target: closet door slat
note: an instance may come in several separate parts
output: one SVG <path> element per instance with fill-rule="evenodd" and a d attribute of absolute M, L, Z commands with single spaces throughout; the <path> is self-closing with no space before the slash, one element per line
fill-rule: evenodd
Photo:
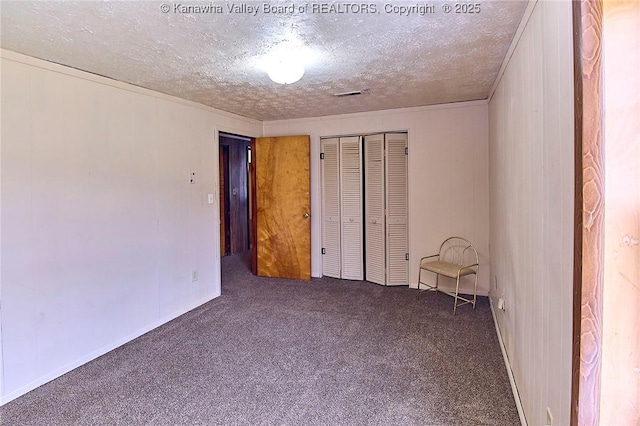
<path fill-rule="evenodd" d="M 406 152 L 407 144 L 407 133 L 386 133 L 385 137 L 386 157 L 386 209 L 387 213 L 386 222 L 387 285 L 408 285 L 408 262 L 406 258 L 408 251 L 408 195 L 407 156 Z"/>
<path fill-rule="evenodd" d="M 365 234 L 366 241 L 365 248 L 365 280 L 379 284 L 386 285 L 386 258 L 385 253 L 386 249 L 385 226 L 385 183 L 384 160 L 384 134 L 365 136 L 364 148 L 365 160 Z"/>
<path fill-rule="evenodd" d="M 340 194 L 341 218 L 341 230 L 342 278 L 346 279 L 363 280 L 363 259 L 362 196 L 362 155 L 360 136 L 340 138 L 340 174 L 341 190 Z"/>
<path fill-rule="evenodd" d="M 323 275 L 341 279 L 341 261 L 340 214 L 340 185 L 339 162 L 339 138 L 332 138 L 330 139 L 322 139 L 321 144 L 321 151 L 324 157 L 321 161 L 322 185 L 322 244 L 324 255 L 323 254 L 322 265 Z"/>

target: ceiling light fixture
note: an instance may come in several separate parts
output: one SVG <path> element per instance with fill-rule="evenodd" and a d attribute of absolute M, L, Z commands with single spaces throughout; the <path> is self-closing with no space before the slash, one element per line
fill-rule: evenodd
<path fill-rule="evenodd" d="M 273 61 L 267 68 L 267 72 L 271 80 L 277 83 L 285 85 L 294 83 L 300 80 L 304 74 L 305 70 L 303 66 L 296 60 L 292 58 L 281 58 Z"/>

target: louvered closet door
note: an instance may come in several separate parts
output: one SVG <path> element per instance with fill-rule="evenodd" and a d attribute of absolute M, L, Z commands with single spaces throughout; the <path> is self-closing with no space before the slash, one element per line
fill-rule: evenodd
<path fill-rule="evenodd" d="M 323 269 L 323 275 L 337 278 L 341 278 L 340 223 L 340 208 L 339 141 L 338 137 L 330 139 L 322 139 L 321 150 L 323 159 L 321 161 L 322 185 L 322 215 L 323 221 L 322 225 Z"/>
<path fill-rule="evenodd" d="M 340 201 L 341 211 L 341 243 L 342 265 L 342 278 L 357 280 L 363 280 L 363 257 L 362 198 L 361 144 L 359 137 L 340 138 L 340 155 L 341 197 Z"/>
<path fill-rule="evenodd" d="M 386 154 L 386 191 L 387 211 L 386 226 L 387 244 L 386 248 L 387 260 L 387 285 L 408 285 L 408 262 L 406 258 L 408 251 L 408 216 L 407 157 L 406 153 L 407 143 L 407 133 L 392 134 L 388 132 L 385 136 Z"/>
<path fill-rule="evenodd" d="M 364 144 L 365 168 L 365 280 L 379 284 L 386 285 L 386 267 L 385 214 L 384 210 L 385 202 L 384 143 L 384 134 L 366 136 Z"/>

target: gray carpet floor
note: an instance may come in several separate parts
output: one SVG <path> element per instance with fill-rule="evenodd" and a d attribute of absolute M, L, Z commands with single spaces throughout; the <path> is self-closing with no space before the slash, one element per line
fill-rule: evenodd
<path fill-rule="evenodd" d="M 322 278 L 307 282 L 253 277 L 239 256 L 222 259 L 224 295 L 59 378 L 1 407 L 1 425 L 323 425 L 519 425 L 519 420 L 486 298 L 481 298 L 475 311 L 469 305 L 459 308 L 457 316 L 452 315 L 452 297 L 408 288 L 387 288 L 369 283 Z"/>

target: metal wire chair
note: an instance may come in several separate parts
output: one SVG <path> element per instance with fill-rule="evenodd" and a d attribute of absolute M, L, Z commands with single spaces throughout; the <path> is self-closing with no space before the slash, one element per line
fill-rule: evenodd
<path fill-rule="evenodd" d="M 422 284 L 428 287 L 424 290 L 439 291 L 454 297 L 454 308 L 453 313 L 456 314 L 457 307 L 469 303 L 475 308 L 477 297 L 477 279 L 479 264 L 479 259 L 477 251 L 471 242 L 461 237 L 450 237 L 443 242 L 438 253 L 420 258 L 420 262 L 418 280 L 418 290 Z M 474 280 L 473 299 L 459 295 L 460 277 L 474 274 Z M 455 291 L 446 290 L 438 288 L 440 275 L 457 280 L 456 281 Z M 430 284 L 422 281 L 422 271 L 428 271 L 436 274 L 436 278 L 435 285 Z"/>

